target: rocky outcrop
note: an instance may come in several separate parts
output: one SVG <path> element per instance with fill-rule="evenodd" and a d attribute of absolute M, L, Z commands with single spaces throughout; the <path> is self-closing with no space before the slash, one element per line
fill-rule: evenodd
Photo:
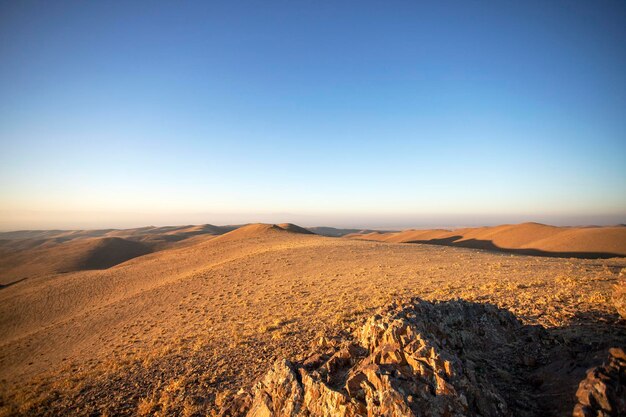
<path fill-rule="evenodd" d="M 586 377 L 579 385 L 576 395 L 578 402 L 575 407 L 573 417 L 609 417 L 626 416 L 626 354 L 622 348 L 613 348 L 609 350 L 609 360 L 607 364 L 589 370 Z"/>
<path fill-rule="evenodd" d="M 519 379 L 540 355 L 539 351 L 544 333 L 541 328 L 522 325 L 510 312 L 488 305 L 457 301 L 434 303 L 415 300 L 407 306 L 392 306 L 370 318 L 354 335 L 354 340 L 336 344 L 322 338 L 315 353 L 301 363 L 279 360 L 249 393 L 241 392 L 228 400 L 220 412 L 221 416 L 275 417 L 318 416 L 385 416 L 389 417 L 430 416 L 522 416 L 535 414 L 530 396 Z M 510 393 L 505 387 L 516 390 Z"/>

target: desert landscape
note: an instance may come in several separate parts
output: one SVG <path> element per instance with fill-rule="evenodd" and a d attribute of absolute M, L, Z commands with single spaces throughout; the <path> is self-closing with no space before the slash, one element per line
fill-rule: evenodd
<path fill-rule="evenodd" d="M 483 0 L 361 1 L 54 1 L 0 0 L 0 417 L 626 417 L 626 0 L 487 1 Z"/>
<path fill-rule="evenodd" d="M 187 226 L 118 230 L 15 232 L 1 234 L 0 311 L 0 368 L 2 415 L 110 415 L 259 416 L 259 380 L 277 378 L 295 367 L 274 369 L 280 361 L 311 367 L 315 356 L 318 366 L 344 352 L 347 343 L 362 349 L 341 359 L 346 371 L 342 383 L 317 377 L 317 383 L 335 396 L 302 415 L 570 415 L 580 397 L 575 394 L 588 369 L 607 363 L 609 349 L 626 347 L 626 322 L 620 317 L 614 293 L 625 277 L 626 227 L 557 228 L 538 224 L 523 224 L 453 231 L 412 231 L 383 233 L 345 231 L 344 237 L 323 236 L 292 224 L 252 224 L 240 226 Z M 345 381 L 350 368 L 380 347 L 354 344 L 375 326 L 376 317 L 398 323 L 387 316 L 400 310 L 417 318 L 427 310 L 429 330 L 415 331 L 467 374 L 467 361 L 474 363 L 477 381 L 472 384 L 448 380 L 450 391 L 444 392 L 425 377 L 412 376 L 417 387 L 434 388 L 433 398 L 410 403 L 407 390 L 392 398 L 382 411 Z M 444 239 L 448 235 L 493 242 L 504 250 L 480 249 L 424 243 L 428 239 Z M 286 398 L 276 381 L 270 383 L 269 415 L 295 415 L 282 402 Z M 455 337 L 475 351 L 446 352 Z M 531 249 L 547 256 L 509 253 L 513 249 Z M 479 346 L 469 339 L 494 331 Z M 404 354 L 382 364 L 407 364 Z M 430 328 L 441 320 L 446 331 Z"/>

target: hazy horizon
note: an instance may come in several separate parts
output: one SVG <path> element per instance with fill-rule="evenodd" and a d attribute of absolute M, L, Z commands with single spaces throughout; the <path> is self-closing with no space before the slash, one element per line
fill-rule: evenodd
<path fill-rule="evenodd" d="M 24 2 L 2 2 L 0 13 L 0 229 L 90 228 L 202 223 L 291 222 L 308 226 L 388 228 L 476 226 L 533 221 L 558 225 L 606 225 L 626 222 L 626 5 L 622 2 L 430 3 L 247 3 L 246 7 L 218 2 L 153 3 L 69 2 Z"/>
<path fill-rule="evenodd" d="M 36 215 L 31 218 L 26 217 L 22 222 L 14 219 L 10 222 L 0 221 L 0 232 L 23 230 L 42 230 L 53 229 L 70 230 L 93 229 L 125 229 L 152 226 L 158 227 L 207 224 L 220 225 L 235 225 L 251 223 L 293 223 L 305 227 L 330 227 L 350 229 L 397 230 L 410 229 L 479 227 L 534 222 L 557 226 L 612 226 L 624 224 L 624 216 L 607 216 L 603 219 L 596 216 L 564 216 L 560 215 L 544 216 L 527 216 L 487 215 L 483 214 L 450 216 L 432 215 L 394 217 L 374 216 L 301 215 L 285 213 L 248 214 L 242 213 L 236 214 L 230 213 L 210 214 L 206 213 L 174 214 L 167 216 L 142 213 L 119 213 L 117 218 L 109 213 L 74 215 L 73 220 L 63 218 L 72 217 L 72 213 L 56 213 L 56 216 L 49 213 L 45 216 Z M 32 219 L 43 217 L 44 221 L 38 223 Z M 104 220 L 94 220 L 105 216 Z"/>

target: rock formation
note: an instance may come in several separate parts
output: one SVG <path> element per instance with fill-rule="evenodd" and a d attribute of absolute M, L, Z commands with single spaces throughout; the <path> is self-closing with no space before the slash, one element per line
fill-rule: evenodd
<path fill-rule="evenodd" d="M 522 416 L 536 414 L 529 392 L 525 391 L 526 384 L 521 382 L 524 372 L 540 355 L 539 351 L 544 333 L 543 329 L 533 326 L 524 326 L 510 313 L 490 305 L 458 301 L 432 303 L 416 299 L 407 306 L 400 307 L 393 305 L 372 317 L 355 333 L 352 341 L 333 343 L 323 339 L 318 344 L 318 351 L 301 363 L 293 363 L 283 360 L 277 361 L 263 379 L 259 381 L 249 393 L 241 392 L 226 401 L 220 412 L 221 416 L 273 417 L 320 416 L 385 416 L 389 417 L 430 416 Z M 509 393 L 505 387 L 516 390 Z"/>
<path fill-rule="evenodd" d="M 573 417 L 609 417 L 626 416 L 626 354 L 622 348 L 612 348 L 609 352 L 609 360 L 607 364 L 592 369 L 587 372 L 587 376 L 579 385 L 576 395 L 578 402 L 575 407 Z"/>

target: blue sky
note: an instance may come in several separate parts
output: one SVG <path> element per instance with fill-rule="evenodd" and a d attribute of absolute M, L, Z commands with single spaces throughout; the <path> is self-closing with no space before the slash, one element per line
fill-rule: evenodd
<path fill-rule="evenodd" d="M 266 222 L 292 221 L 303 224 L 367 227 L 417 227 L 493 224 L 531 220 L 557 224 L 626 223 L 626 5 L 623 1 L 505 2 L 313 2 L 309 1 L 209 2 L 0 2 L 0 228 L 99 227 L 154 224 Z"/>

